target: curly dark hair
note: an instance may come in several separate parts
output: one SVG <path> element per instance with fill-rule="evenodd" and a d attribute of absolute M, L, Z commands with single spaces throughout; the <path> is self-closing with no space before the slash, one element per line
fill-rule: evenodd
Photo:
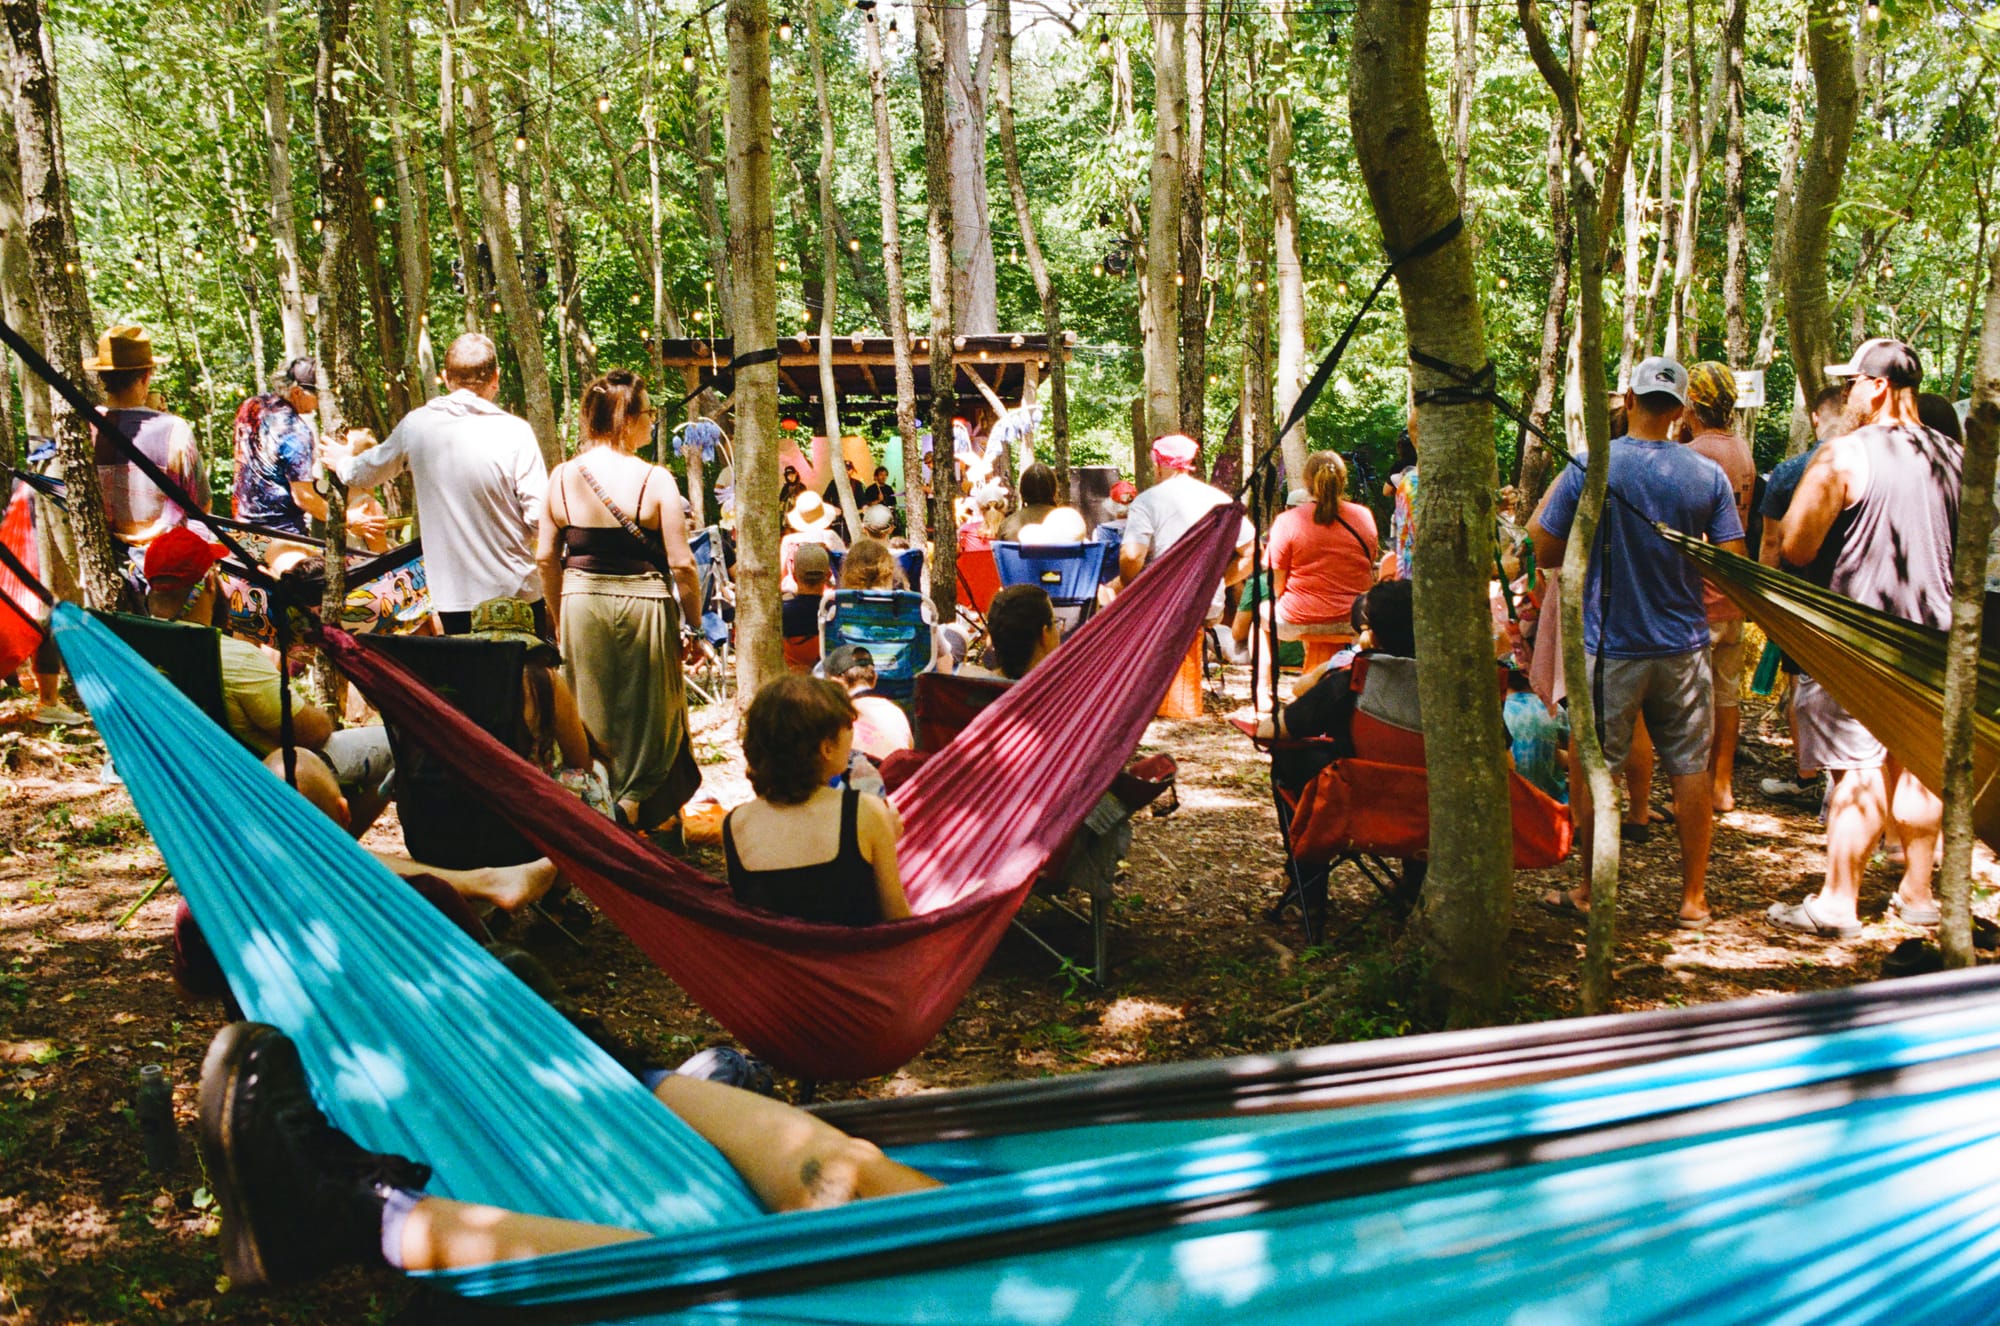
<path fill-rule="evenodd" d="M 855 722 L 856 710 L 844 687 L 832 681 L 793 673 L 770 682 L 757 692 L 745 715 L 740 736 L 750 783 L 756 795 L 778 806 L 803 804 L 822 786 L 819 763 L 820 744 Z"/>

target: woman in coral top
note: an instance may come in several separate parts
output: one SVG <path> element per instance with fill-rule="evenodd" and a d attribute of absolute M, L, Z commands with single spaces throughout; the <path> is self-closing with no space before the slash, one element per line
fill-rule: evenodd
<path fill-rule="evenodd" d="M 1366 507 L 1345 499 L 1346 464 L 1336 452 L 1312 453 L 1304 469 L 1304 485 L 1312 503 L 1290 508 L 1273 521 L 1268 552 L 1280 639 L 1291 640 L 1312 637 L 1352 637 L 1352 604 L 1375 584 L 1378 541 L 1374 518 Z"/>

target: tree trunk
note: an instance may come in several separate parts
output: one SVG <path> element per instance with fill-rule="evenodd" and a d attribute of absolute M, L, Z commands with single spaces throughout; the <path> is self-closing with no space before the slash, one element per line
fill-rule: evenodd
<path fill-rule="evenodd" d="M 921 458 L 900 225 L 900 206 L 895 169 L 895 145 L 890 122 L 878 5 L 864 12 L 864 32 L 869 68 L 875 135 L 878 194 L 887 288 L 888 324 L 894 362 L 897 426 L 901 445 L 906 531 L 912 547 L 925 547 L 928 524 L 921 484 Z"/>
<path fill-rule="evenodd" d="M 1744 71 L 1748 0 L 1727 0 L 1723 31 L 1723 57 L 1725 125 L 1724 193 L 1726 217 L 1726 250 L 1723 289 L 1726 359 L 1733 369 L 1748 367 L 1750 352 L 1747 299 L 1748 235 L 1747 208 L 1747 182 L 1744 133 L 1745 98 Z"/>
<path fill-rule="evenodd" d="M 1587 673 L 1583 615 L 1583 593 L 1605 497 L 1610 459 L 1601 330 L 1603 245 L 1599 228 L 1602 207 L 1586 128 L 1580 116 L 1579 84 L 1590 0 L 1570 0 L 1569 67 L 1560 64 L 1548 42 L 1535 0 L 1516 0 L 1533 59 L 1560 105 L 1567 148 L 1577 251 L 1577 370 L 1583 437 L 1570 436 L 1571 447 L 1588 447 L 1585 484 L 1569 535 L 1562 570 L 1563 674 L 1578 681 L 1568 688 L 1572 731 L 1593 805 L 1589 916 L 1580 1003 L 1586 1013 L 1603 1012 L 1609 1001 L 1610 958 L 1614 949 L 1620 840 L 1618 803 L 1597 733 L 1591 687 L 1580 683 Z"/>
<path fill-rule="evenodd" d="M 717 196 L 712 101 L 702 86 L 698 86 L 694 100 L 694 131 L 692 150 L 695 157 L 698 211 L 705 236 L 717 309 L 726 311 L 733 308 L 732 280 L 726 253 L 727 241 Z M 724 324 L 710 329 L 712 335 L 720 336 L 728 330 L 725 316 Z M 704 12 L 704 43 L 710 40 Z"/>
<path fill-rule="evenodd" d="M 1968 355 L 1978 311 L 1980 293 L 1967 282 L 1968 291 L 1964 325 L 1959 338 L 1946 393 L 1948 398 L 1956 399 L 1963 388 Z M 1985 182 L 1976 172 L 1973 183 L 1978 219 L 1976 253 L 1976 266 L 1984 269 L 1988 257 L 1989 235 L 1989 207 Z"/>
<path fill-rule="evenodd" d="M 995 257 L 991 234 L 986 166 L 985 71 L 996 50 L 989 12 L 986 38 L 976 64 L 970 51 L 969 6 L 956 4 L 935 9 L 935 23 L 944 52 L 948 117 L 947 145 L 951 153 L 948 180 L 954 217 L 952 261 L 954 324 L 958 334 L 982 334 L 998 331 Z"/>
<path fill-rule="evenodd" d="M 1644 297 L 1636 350 L 1639 358 L 1653 354 L 1662 291 L 1666 286 L 1671 267 L 1674 237 L 1678 229 L 1677 197 L 1675 193 L 1674 110 L 1675 62 L 1671 36 L 1663 44 L 1657 112 L 1657 128 L 1659 140 L 1657 195 L 1660 217 L 1651 275 Z"/>
<path fill-rule="evenodd" d="M 1453 63 L 1450 90 L 1450 114 L 1454 172 L 1454 190 L 1462 209 L 1468 206 L 1467 185 L 1471 134 L 1479 81 L 1478 23 L 1480 10 L 1476 5 L 1460 4 L 1451 8 Z"/>
<path fill-rule="evenodd" d="M 1807 58 L 1817 96 L 1812 132 L 1797 176 L 1783 276 L 1789 345 L 1800 395 L 1808 403 L 1826 383 L 1824 367 L 1844 357 L 1836 348 L 1833 314 L 1827 291 L 1827 251 L 1833 211 L 1840 197 L 1858 102 L 1850 18 L 1839 5 L 1811 8 L 1807 20 Z"/>
<path fill-rule="evenodd" d="M 82 267 L 61 148 L 59 95 L 52 51 L 41 19 L 40 0 L 3 0 L 0 19 L 4 19 L 23 201 L 23 219 L 33 281 L 40 299 L 44 353 L 54 368 L 75 383 L 85 383 L 83 359 L 92 339 L 90 307 L 81 279 Z M 115 610 L 122 581 L 113 554 L 94 459 L 94 441 L 88 424 L 60 397 L 51 397 L 51 415 L 57 462 L 68 487 L 68 510 L 74 535 L 78 580 L 86 607 Z"/>
<path fill-rule="evenodd" d="M 458 263 L 461 275 L 462 330 L 477 331 L 485 324 L 485 311 L 482 306 L 483 286 L 477 249 L 466 208 L 460 174 L 461 162 L 458 128 L 461 71 L 456 47 L 457 0 L 447 0 L 445 11 L 446 22 L 440 33 L 440 118 L 441 140 L 440 177 L 458 251 Z"/>
<path fill-rule="evenodd" d="M 1257 280 L 1277 285 L 1277 365 L 1273 388 L 1274 430 L 1289 421 L 1300 392 L 1305 358 L 1305 305 L 1303 271 L 1301 263 L 1295 169 L 1292 163 L 1294 144 L 1293 111 L 1290 94 L 1280 91 L 1270 97 L 1268 152 L 1273 244 L 1271 264 L 1258 270 Z M 1303 425 L 1287 431 L 1279 441 L 1289 482 L 1300 483 L 1307 454 L 1307 436 Z M 1273 50 L 1272 70 L 1282 86 L 1283 63 L 1291 53 L 1292 10 L 1282 6 L 1278 10 L 1279 39 Z"/>
<path fill-rule="evenodd" d="M 0 98 L 0 312 L 30 345 L 46 357 L 40 295 L 35 286 L 27 238 L 18 146 L 10 98 Z M 19 376 L 23 406 L 23 424 L 29 437 L 53 437 L 54 429 L 50 388 L 22 366 Z"/>
<path fill-rule="evenodd" d="M 345 76 L 353 74 L 349 44 L 352 0 L 319 0 L 318 52 L 315 71 L 314 120 L 320 197 L 326 201 L 318 279 L 321 297 L 319 328 L 324 367 L 320 396 L 323 426 L 330 437 L 344 438 L 348 426 L 360 418 L 360 302 L 356 251 L 358 225 L 369 224 L 351 201 L 358 190 L 348 108 L 341 86 Z M 328 515 L 325 530 L 325 576 L 322 612 L 327 621 L 338 621 L 345 601 L 345 489 L 329 475 Z M 319 670 L 322 699 L 336 716 L 344 711 L 345 685 L 338 670 L 323 660 Z"/>
<path fill-rule="evenodd" d="M 917 40 L 917 66 L 926 148 L 925 157 L 931 304 L 929 337 L 933 391 L 930 422 L 933 440 L 932 565 L 932 601 L 940 621 L 955 618 L 957 599 L 957 522 L 955 518 L 956 477 L 953 455 L 953 420 L 956 408 L 955 319 L 956 268 L 953 262 L 957 219 L 951 178 L 950 107 L 947 94 L 948 58 L 943 29 L 951 14 L 964 12 L 945 0 L 914 0 L 911 7 Z"/>
<path fill-rule="evenodd" d="M 1537 434 L 1547 429 L 1563 371 L 1563 354 L 1570 292 L 1574 227 L 1565 167 L 1565 148 L 1559 111 L 1552 124 L 1546 162 L 1551 212 L 1552 269 L 1549 294 L 1546 301 L 1532 393 L 1525 412 L 1529 427 L 1520 430 L 1517 454 L 1520 458 L 1518 482 L 1524 491 L 1524 510 L 1534 510 L 1550 479 L 1552 458 Z"/>
<path fill-rule="evenodd" d="M 389 145 L 397 202 L 395 252 L 401 278 L 405 332 L 402 342 L 401 369 L 412 407 L 434 396 L 433 351 L 429 335 L 430 251 L 430 196 L 421 155 L 421 136 L 406 113 L 414 88 L 411 42 L 406 15 L 393 0 L 376 0 L 378 58 L 390 104 Z"/>
<path fill-rule="evenodd" d="M 1150 6 L 1154 39 L 1155 131 L 1150 173 L 1150 202 L 1145 279 L 1146 320 L 1143 325 L 1146 396 L 1146 424 L 1150 440 L 1181 431 L 1178 340 L 1179 288 L 1174 281 L 1180 253 L 1180 220 L 1187 109 L 1185 81 L 1185 32 L 1187 7 L 1178 0 L 1154 0 Z"/>
<path fill-rule="evenodd" d="M 1019 159 L 1013 106 L 1011 0 L 988 0 L 998 11 L 994 28 L 999 41 L 994 68 L 993 91 L 1005 173 L 1026 258 L 1042 309 L 1044 329 L 1049 349 L 1050 399 L 1050 431 L 1059 499 L 1066 502 L 1070 490 L 1067 373 L 1060 293 L 1043 251 Z"/>
<path fill-rule="evenodd" d="M 1463 385 L 1421 365 L 1411 366 L 1425 451 L 1415 550 L 1416 633 L 1424 668 L 1419 677 L 1430 773 L 1429 798 L 1433 845 L 1419 923 L 1434 964 L 1429 975 L 1453 1025 L 1484 1025 L 1503 1007 L 1513 875 L 1506 760 L 1493 660 L 1487 586 L 1497 481 L 1489 404 L 1427 402 L 1426 391 Z M 1358 0 L 1353 22 L 1349 107 L 1356 154 L 1388 250 L 1402 253 L 1436 232 L 1459 213 L 1450 171 L 1436 137 L 1426 93 L 1426 47 L 1430 0 Z M 1488 363 L 1469 234 L 1461 233 L 1437 251 L 1397 271 L 1406 332 L 1412 347 L 1475 372 Z"/>
<path fill-rule="evenodd" d="M 833 220 L 835 213 L 832 177 L 838 145 L 827 87 L 818 0 L 805 0 L 804 9 L 821 140 L 818 175 L 818 199 L 821 215 L 823 280 L 818 357 L 824 427 L 828 450 L 828 464 L 846 526 L 852 536 L 859 537 L 861 526 L 855 494 L 846 471 L 838 413 L 838 400 L 833 367 L 833 348 L 840 241 Z"/>
<path fill-rule="evenodd" d="M 1205 13 L 1200 5 L 1186 7 L 1183 49 L 1183 84 L 1185 91 L 1186 118 L 1181 168 L 1178 253 L 1176 265 L 1177 327 L 1179 342 L 1179 383 L 1180 431 L 1203 446 L 1207 368 L 1206 331 L 1208 295 L 1206 278 L 1205 187 L 1206 100 Z"/>
<path fill-rule="evenodd" d="M 545 364 L 543 336 L 540 321 L 524 280 L 510 226 L 495 138 L 496 129 L 484 72 L 467 67 L 466 82 L 471 117 L 469 143 L 481 205 L 483 231 L 494 266 L 500 304 L 506 316 L 509 338 L 521 374 L 525 417 L 537 436 L 543 457 L 551 469 L 564 459 L 560 436 L 557 430 Z M 455 10 L 467 0 L 449 0 Z"/>
<path fill-rule="evenodd" d="M 284 12 L 279 0 L 264 0 L 265 55 L 263 116 L 269 185 L 269 212 L 278 277 L 280 310 L 287 361 L 309 353 L 303 275 L 296 221 L 297 210 L 290 153 L 291 131 L 282 27 Z"/>
<path fill-rule="evenodd" d="M 1974 966 L 1970 911 L 1974 839 L 1974 812 L 1981 785 L 1976 781 L 1974 736 L 1988 539 L 1995 517 L 1993 500 L 1996 454 L 2000 449 L 2000 252 L 1990 265 L 1972 411 L 1968 419 L 1954 568 L 1954 597 L 1944 692 L 1944 800 L 1943 853 L 1936 881 L 1942 916 L 1938 938 L 1948 967 Z"/>
<path fill-rule="evenodd" d="M 725 174 L 729 213 L 728 246 L 736 304 L 731 320 L 737 358 L 777 351 L 775 244 L 772 193 L 772 139 L 769 14 L 766 0 L 728 0 L 725 15 L 728 90 Z M 738 554 L 736 580 L 738 703 L 745 707 L 763 685 L 783 674 L 779 559 L 778 368 L 774 359 L 741 366 L 735 374 L 735 465 Z"/>

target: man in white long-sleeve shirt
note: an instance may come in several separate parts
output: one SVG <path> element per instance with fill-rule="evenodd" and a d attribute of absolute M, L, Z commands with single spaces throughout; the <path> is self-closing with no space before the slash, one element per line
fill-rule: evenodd
<path fill-rule="evenodd" d="M 445 635 L 468 633 L 472 609 L 488 599 L 510 597 L 533 603 L 538 632 L 549 634 L 533 547 L 547 490 L 547 469 L 530 424 L 495 405 L 499 382 L 496 347 L 486 335 L 468 332 L 453 341 L 444 358 L 444 378 L 450 393 L 411 410 L 380 445 L 358 455 L 341 442 L 323 442 L 322 460 L 348 485 L 370 487 L 407 470 L 412 474 L 423 540 L 425 568 L 434 611 Z"/>

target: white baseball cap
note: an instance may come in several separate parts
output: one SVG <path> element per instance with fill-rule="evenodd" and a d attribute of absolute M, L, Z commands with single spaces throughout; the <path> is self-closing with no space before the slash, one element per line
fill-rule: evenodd
<path fill-rule="evenodd" d="M 1638 397 L 1661 392 L 1670 395 L 1685 407 L 1687 400 L 1689 374 L 1685 367 L 1671 358 L 1655 356 L 1645 359 L 1633 370 L 1629 388 Z"/>

